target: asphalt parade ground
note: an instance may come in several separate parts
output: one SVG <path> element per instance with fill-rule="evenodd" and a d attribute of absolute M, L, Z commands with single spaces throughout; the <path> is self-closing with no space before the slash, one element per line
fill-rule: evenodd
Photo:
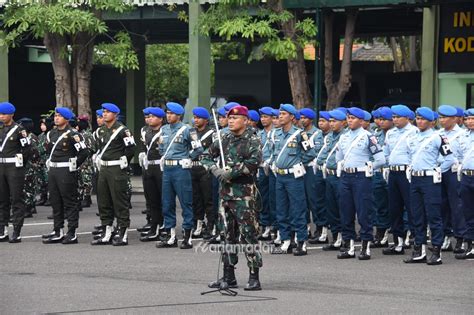
<path fill-rule="evenodd" d="M 402 262 L 403 256 L 383 256 L 380 249 L 373 249 L 371 261 L 336 260 L 336 252 L 324 252 L 318 245 L 309 245 L 308 256 L 278 255 L 263 254 L 263 267 L 260 274 L 263 291 L 249 292 L 242 290 L 248 279 L 248 271 L 245 258 L 241 253 L 236 275 L 239 284 L 238 295 L 234 297 L 213 293 L 204 296 L 200 293 L 208 290 L 207 283 L 216 278 L 219 259 L 219 253 L 206 251 L 200 240 L 194 240 L 194 249 L 155 249 L 155 242 L 141 243 L 135 229 L 146 222 L 140 211 L 145 207 L 143 195 L 133 195 L 131 215 L 132 225 L 129 234 L 129 245 L 124 247 L 102 246 L 90 246 L 92 226 L 99 223 L 95 198 L 93 206 L 80 213 L 79 244 L 66 246 L 61 244 L 45 245 L 41 243 L 41 234 L 51 232 L 53 221 L 46 218 L 51 212 L 51 208 L 37 207 L 38 213 L 34 218 L 26 219 L 22 234 L 24 240 L 19 244 L 0 243 L 0 314 L 82 313 L 87 314 L 199 313 L 408 313 L 412 314 L 431 313 L 472 314 L 474 307 L 474 261 L 456 261 L 451 253 L 443 253 L 443 266 L 407 265 Z"/>

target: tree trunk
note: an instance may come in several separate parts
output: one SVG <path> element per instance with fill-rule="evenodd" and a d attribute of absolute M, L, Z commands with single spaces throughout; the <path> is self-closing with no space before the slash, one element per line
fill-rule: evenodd
<path fill-rule="evenodd" d="M 352 79 L 351 74 L 352 49 L 354 37 L 355 26 L 358 10 L 356 9 L 346 9 L 346 23 L 344 41 L 343 57 L 338 81 L 334 82 L 333 69 L 333 17 L 332 12 L 326 13 L 324 18 L 325 22 L 325 40 L 326 44 L 325 49 L 325 84 L 328 96 L 326 107 L 328 110 L 339 107 L 350 88 Z"/>
<path fill-rule="evenodd" d="M 400 72 L 402 69 L 400 57 L 398 53 L 398 45 L 395 37 L 391 37 L 389 38 L 390 42 L 390 46 L 391 48 L 394 61 L 394 71 L 396 72 Z"/>
<path fill-rule="evenodd" d="M 409 54 L 408 50 L 409 50 L 407 41 L 407 37 L 403 36 L 401 36 L 400 39 L 400 46 L 402 58 L 402 62 L 403 68 L 402 66 L 403 71 L 410 71 Z"/>
<path fill-rule="evenodd" d="M 91 73 L 93 66 L 93 59 L 94 37 L 87 33 L 80 33 L 75 36 L 72 57 L 74 67 L 73 70 L 75 80 L 74 93 L 77 99 L 77 111 L 78 115 L 85 115 L 91 116 L 90 97 L 90 87 Z"/>
<path fill-rule="evenodd" d="M 70 67 L 66 50 L 67 48 L 67 40 L 65 37 L 56 34 L 46 33 L 44 37 L 44 43 L 47 48 L 51 58 L 55 79 L 56 105 L 68 107 L 74 109 L 73 95 L 71 87 L 72 81 Z"/>
<path fill-rule="evenodd" d="M 313 106 L 313 100 L 308 81 L 304 56 L 304 47 L 302 47 L 295 41 L 296 37 L 295 35 L 296 31 L 295 27 L 296 23 L 296 18 L 294 17 L 293 19 L 281 24 L 281 29 L 285 37 L 292 39 L 297 48 L 296 58 L 287 60 L 289 80 L 294 105 L 298 108 L 311 107 Z M 276 13 L 280 13 L 284 11 L 283 7 L 282 0 L 267 1 L 269 7 Z"/>
<path fill-rule="evenodd" d="M 416 40 L 417 40 L 416 36 L 410 36 L 409 39 L 408 50 L 409 48 L 409 63 L 410 71 L 419 71 L 419 66 L 417 61 L 416 44 Z"/>

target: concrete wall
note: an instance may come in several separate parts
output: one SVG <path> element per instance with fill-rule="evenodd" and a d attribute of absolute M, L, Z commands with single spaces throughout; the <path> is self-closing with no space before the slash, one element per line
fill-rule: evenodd
<path fill-rule="evenodd" d="M 468 83 L 474 84 L 474 73 L 470 74 L 449 74 L 446 73 L 438 75 L 439 91 L 439 105 L 446 104 L 462 107 L 466 107 L 467 90 L 466 89 Z"/>

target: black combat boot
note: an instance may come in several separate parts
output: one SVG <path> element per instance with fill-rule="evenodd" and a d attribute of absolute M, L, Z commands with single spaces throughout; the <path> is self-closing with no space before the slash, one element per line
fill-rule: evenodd
<path fill-rule="evenodd" d="M 454 248 L 453 251 L 454 254 L 460 254 L 464 253 L 464 249 L 462 248 L 463 242 L 463 238 L 461 237 L 456 237 L 456 243 Z"/>
<path fill-rule="evenodd" d="M 68 245 L 71 244 L 77 244 L 78 242 L 76 231 L 76 228 L 70 227 L 66 235 L 62 241 L 62 244 Z"/>
<path fill-rule="evenodd" d="M 0 242 L 8 242 L 9 240 L 8 227 L 4 225 L 0 225 Z"/>
<path fill-rule="evenodd" d="M 296 249 L 293 251 L 293 255 L 296 256 L 302 256 L 307 255 L 306 241 L 298 241 Z"/>
<path fill-rule="evenodd" d="M 342 243 L 344 244 L 341 246 L 340 252 L 337 256 L 338 259 L 344 259 L 355 258 L 355 249 L 354 240 L 346 240 Z"/>
<path fill-rule="evenodd" d="M 94 239 L 91 243 L 91 245 L 107 245 L 111 244 L 113 236 L 113 227 L 111 226 L 106 226 L 105 229 L 102 234 L 100 234 L 98 239 Z"/>
<path fill-rule="evenodd" d="M 48 194 L 46 193 L 42 193 L 39 200 L 37 200 L 35 204 L 38 206 L 44 206 L 48 199 Z"/>
<path fill-rule="evenodd" d="M 13 234 L 11 238 L 9 239 L 9 243 L 17 243 L 21 242 L 21 231 L 22 227 L 20 226 L 14 226 Z"/>
<path fill-rule="evenodd" d="M 275 246 L 272 250 L 271 254 L 291 254 L 293 250 L 290 239 L 282 242 L 281 246 Z"/>
<path fill-rule="evenodd" d="M 25 206 L 24 217 L 25 218 L 31 218 L 33 217 L 32 208 L 31 206 Z"/>
<path fill-rule="evenodd" d="M 371 256 L 370 250 L 371 242 L 363 239 L 360 253 L 358 257 L 359 260 L 370 260 Z"/>
<path fill-rule="evenodd" d="M 394 236 L 394 244 L 391 246 L 387 248 L 383 249 L 382 253 L 385 255 L 403 255 L 405 254 L 403 244 L 403 238 Z"/>
<path fill-rule="evenodd" d="M 414 244 L 414 248 L 411 256 L 403 260 L 406 263 L 425 263 L 426 261 L 426 245 L 424 244 L 420 245 Z"/>
<path fill-rule="evenodd" d="M 253 271 L 251 268 L 249 271 L 249 280 L 245 288 L 243 289 L 246 291 L 257 291 L 261 290 L 261 285 L 259 279 L 259 268 L 253 268 Z"/>
<path fill-rule="evenodd" d="M 388 247 L 388 242 L 382 243 L 383 239 L 384 241 L 386 229 L 382 228 L 377 228 L 373 243 L 372 244 L 372 248 L 377 248 Z"/>
<path fill-rule="evenodd" d="M 63 241 L 64 237 L 64 232 L 62 228 L 60 228 L 54 230 L 54 234 L 50 235 L 49 237 L 42 240 L 43 244 L 53 244 L 60 243 Z M 42 236 L 47 236 L 45 235 L 44 235 Z"/>
<path fill-rule="evenodd" d="M 224 264 L 223 271 L 223 277 L 215 281 L 209 283 L 208 286 L 209 288 L 220 289 L 238 288 L 237 282 L 235 277 L 234 266 L 226 264 Z"/>
<path fill-rule="evenodd" d="M 146 222 L 148 223 L 143 226 L 138 228 L 137 227 L 137 232 L 148 232 L 151 228 L 152 226 L 150 222 Z"/>
<path fill-rule="evenodd" d="M 270 241 L 271 239 L 271 226 L 266 226 L 263 232 L 262 233 L 258 238 L 258 240 L 265 241 Z"/>
<path fill-rule="evenodd" d="M 441 251 L 445 252 L 448 251 L 453 251 L 452 243 L 451 241 L 451 237 L 449 236 L 445 236 L 444 239 L 443 243 L 441 247 Z"/>
<path fill-rule="evenodd" d="M 203 220 L 197 220 L 196 223 L 195 227 L 192 232 L 192 237 L 195 238 L 201 238 L 203 233 L 203 229 L 205 228 L 205 224 L 204 224 Z"/>
<path fill-rule="evenodd" d="M 156 245 L 157 248 L 166 248 L 177 247 L 177 241 L 175 232 L 175 228 L 166 229 L 168 230 L 168 232 L 165 238 L 157 242 Z"/>
<path fill-rule="evenodd" d="M 145 234 L 147 235 L 143 235 L 140 237 L 140 241 L 145 242 L 154 241 L 158 241 L 159 239 L 159 230 L 157 226 L 158 225 L 152 225 L 152 226 L 148 233 Z"/>
<path fill-rule="evenodd" d="M 455 255 L 455 258 L 458 259 L 462 260 L 465 259 L 474 259 L 474 252 L 471 240 L 465 240 L 464 245 L 465 247 L 463 252 Z"/>
<path fill-rule="evenodd" d="M 427 264 L 430 265 L 438 265 L 442 264 L 441 254 L 441 250 L 440 246 L 433 246 L 431 250 L 432 252 L 432 253 L 431 257 L 427 260 Z"/>
<path fill-rule="evenodd" d="M 128 228 L 126 227 L 120 227 L 118 230 L 118 235 L 117 235 L 113 238 L 112 245 L 115 246 L 124 246 L 128 245 Z"/>
<path fill-rule="evenodd" d="M 90 195 L 88 196 L 84 196 L 84 198 L 81 203 L 81 207 L 84 208 L 89 208 L 92 204 L 91 196 Z"/>
<path fill-rule="evenodd" d="M 336 251 L 340 250 L 342 243 L 342 234 L 339 232 L 336 237 L 333 233 L 333 242 L 329 244 L 323 246 L 323 251 Z"/>
<path fill-rule="evenodd" d="M 316 226 L 315 232 L 312 235 L 310 231 L 309 230 L 308 243 L 313 244 L 317 244 L 317 241 L 320 236 L 321 236 L 321 232 L 323 227 L 321 226 Z"/>
<path fill-rule="evenodd" d="M 214 224 L 208 222 L 207 226 L 205 227 L 203 231 L 202 236 L 204 240 L 209 240 L 212 236 L 212 231 L 214 227 Z"/>
<path fill-rule="evenodd" d="M 99 235 L 103 234 L 106 228 L 106 226 L 104 225 L 97 225 L 99 226 L 94 226 L 94 230 L 92 231 L 92 235 Z"/>
<path fill-rule="evenodd" d="M 297 246 L 297 240 L 296 231 L 292 231 L 291 233 L 290 240 L 290 245 L 291 249 L 295 249 Z"/>
<path fill-rule="evenodd" d="M 184 237 L 182 243 L 181 241 L 180 249 L 190 249 L 193 247 L 192 240 L 191 229 L 185 229 L 184 233 Z"/>

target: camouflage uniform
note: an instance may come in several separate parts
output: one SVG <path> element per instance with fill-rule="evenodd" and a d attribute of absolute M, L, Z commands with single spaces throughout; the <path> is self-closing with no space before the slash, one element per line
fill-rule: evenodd
<path fill-rule="evenodd" d="M 231 178 L 229 182 L 221 182 L 220 191 L 219 222 L 221 226 L 220 231 L 224 232 L 228 244 L 238 244 L 240 239 L 241 244 L 258 244 L 257 236 L 258 232 L 258 226 L 256 206 L 256 193 L 257 191 L 254 179 L 258 168 L 261 162 L 261 146 L 260 139 L 248 128 L 242 135 L 236 136 L 231 133 L 224 134 L 222 140 L 224 148 L 228 148 L 225 155 L 226 161 L 226 167 L 231 169 Z M 258 251 L 245 251 L 248 266 L 251 271 L 262 266 L 262 254 Z M 208 169 L 216 163 L 211 159 L 220 157 L 219 145 L 216 140 L 209 148 L 209 157 L 207 156 L 202 160 L 202 164 Z M 228 265 L 235 266 L 238 261 L 237 253 L 230 253 L 224 252 L 224 265 Z"/>
<path fill-rule="evenodd" d="M 79 180 L 79 200 L 86 200 L 87 197 L 90 198 L 92 191 L 92 180 L 94 172 L 94 169 L 92 161 L 92 157 L 89 156 L 80 167 Z M 85 143 L 88 148 L 93 148 L 93 143 L 94 141 L 92 133 L 87 129 L 81 131 L 81 133 L 84 138 Z"/>
<path fill-rule="evenodd" d="M 45 200 L 47 199 L 48 189 L 48 173 L 46 167 L 46 161 L 48 157 L 46 150 L 46 143 L 47 141 L 46 136 L 46 132 L 42 132 L 38 137 L 38 146 L 37 146 L 40 158 L 38 165 L 38 185 L 39 193 L 42 197 L 46 197 Z"/>
<path fill-rule="evenodd" d="M 35 134 L 29 133 L 28 137 L 30 140 L 32 152 L 31 158 L 27 161 L 25 169 L 25 180 L 23 200 L 25 207 L 26 211 L 25 211 L 28 217 L 35 206 L 35 202 L 37 191 L 39 186 L 39 182 L 38 178 L 40 166 L 40 157 L 39 153 L 38 148 L 39 143 L 38 138 Z"/>

